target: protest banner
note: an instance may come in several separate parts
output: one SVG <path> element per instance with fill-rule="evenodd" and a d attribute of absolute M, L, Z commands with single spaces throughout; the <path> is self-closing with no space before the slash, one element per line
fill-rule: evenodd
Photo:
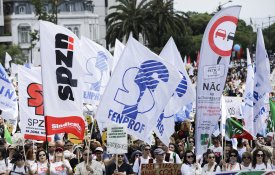
<path fill-rule="evenodd" d="M 113 124 L 107 127 L 107 153 L 110 154 L 123 154 L 128 152 L 127 132 L 127 128 L 125 124 L 121 124 L 119 125 L 117 124 Z"/>
<path fill-rule="evenodd" d="M 171 65 L 153 53 L 147 48 L 133 38 L 130 38 L 118 63 L 107 86 L 95 116 L 100 126 L 103 123 L 127 123 L 128 133 L 142 140 L 143 140 L 147 137 L 149 132 L 156 123 L 151 122 L 152 116 L 159 116 L 168 102 L 181 80 L 180 73 Z M 128 61 L 130 57 L 132 61 Z"/>
<path fill-rule="evenodd" d="M 214 15 L 208 24 L 203 37 L 200 54 L 200 62 L 198 70 L 197 92 L 196 109 L 197 114 L 196 115 L 196 155 L 200 156 L 207 151 L 208 146 L 210 137 L 218 123 L 220 116 L 220 102 L 225 83 L 233 45 L 235 33 L 237 27 L 238 19 L 241 8 L 241 6 L 233 6 L 222 9 Z"/>
<path fill-rule="evenodd" d="M 109 80 L 110 76 L 111 67 L 113 58 L 109 51 L 100 45 L 89 39 L 83 36 L 82 36 L 80 41 L 81 47 L 82 57 L 81 61 L 82 61 L 84 73 L 83 78 L 84 78 L 83 95 L 83 99 L 84 103 L 96 105 L 98 105 L 101 99 L 101 97 Z"/>
<path fill-rule="evenodd" d="M 80 42 L 76 35 L 71 31 L 64 27 L 56 25 L 52 23 L 44 21 L 40 21 L 40 41 L 42 68 L 42 80 L 44 104 L 44 112 L 46 123 L 46 131 L 48 135 L 62 133 L 72 133 L 80 139 L 84 139 L 85 124 L 83 116 L 83 90 L 81 78 L 84 75 L 81 62 Z"/>
<path fill-rule="evenodd" d="M 242 103 L 242 98 L 240 97 L 234 97 L 224 96 L 226 108 L 227 114 L 229 116 L 233 116 L 239 119 L 240 117 L 241 119 L 241 113 L 240 111 Z"/>
<path fill-rule="evenodd" d="M 18 80 L 19 99 L 20 119 L 20 123 L 21 133 L 24 134 L 24 138 L 34 140 L 41 140 L 46 141 L 44 114 L 43 93 L 41 75 L 41 67 L 34 67 L 31 69 L 21 66 L 19 67 Z M 50 138 L 47 139 L 50 141 Z"/>
<path fill-rule="evenodd" d="M 141 175 L 181 175 L 181 168 L 182 164 L 165 163 L 161 164 L 150 163 L 148 164 L 141 164 Z"/>

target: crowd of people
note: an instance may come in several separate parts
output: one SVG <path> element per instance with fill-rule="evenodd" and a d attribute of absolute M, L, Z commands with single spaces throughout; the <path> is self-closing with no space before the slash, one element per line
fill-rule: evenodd
<path fill-rule="evenodd" d="M 171 137 L 171 143 L 165 146 L 155 134 L 154 139 L 154 144 L 150 145 L 129 135 L 128 153 L 122 154 L 108 154 L 106 146 L 106 140 L 102 139 L 97 127 L 88 127 L 94 128 L 92 136 L 86 139 L 80 144 L 74 144 L 68 139 L 67 134 L 57 135 L 52 142 L 48 142 L 25 140 L 22 145 L 8 144 L 4 138 L 4 120 L 0 116 L 0 175 L 9 174 L 13 175 L 18 174 L 34 174 L 45 175 L 49 174 L 56 175 L 125 175 L 141 175 L 142 170 L 140 165 L 154 163 L 172 163 L 181 164 L 181 175 L 189 175 L 210 174 L 214 172 L 229 171 L 275 169 L 275 148 L 274 133 L 269 133 L 266 138 L 261 135 L 257 135 L 257 139 L 253 141 L 242 139 L 237 139 L 237 147 L 230 141 L 226 140 L 220 135 L 216 137 L 213 134 L 211 140 L 208 150 L 200 157 L 196 157 L 195 152 L 195 144 L 194 133 L 195 123 L 187 120 L 176 124 L 175 132 Z M 245 89 L 246 69 L 246 61 L 234 61 L 232 66 L 229 70 L 226 84 L 224 90 L 224 95 L 229 96 L 238 96 L 242 97 Z M 194 84 L 197 78 L 197 67 L 192 70 L 191 78 Z M 274 59 L 271 63 L 271 70 L 274 70 Z M 275 97 L 274 90 L 270 95 Z"/>

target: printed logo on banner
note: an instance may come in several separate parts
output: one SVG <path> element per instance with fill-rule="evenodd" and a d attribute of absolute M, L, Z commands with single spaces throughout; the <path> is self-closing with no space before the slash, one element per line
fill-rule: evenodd
<path fill-rule="evenodd" d="M 160 62 L 153 60 L 149 60 L 144 62 L 138 67 L 131 67 L 126 70 L 123 76 L 122 83 L 123 89 L 119 88 L 116 93 L 114 99 L 118 103 L 124 105 L 124 107 L 120 114 L 111 109 L 109 111 L 109 118 L 114 121 L 118 123 L 128 123 L 128 128 L 132 129 L 140 133 L 145 129 L 145 124 L 135 121 L 138 114 L 143 114 L 148 112 L 152 110 L 155 104 L 155 100 L 153 94 L 157 87 L 160 82 L 167 82 L 169 77 L 169 73 L 167 67 Z M 146 107 L 143 111 L 140 110 L 139 106 Z M 125 96 L 129 96 L 131 98 L 125 98 Z"/>
<path fill-rule="evenodd" d="M 93 90 L 99 92 L 101 87 L 102 87 L 102 80 L 104 72 L 107 72 L 108 70 L 108 58 L 104 52 L 100 51 L 99 50 L 96 57 L 89 58 L 86 63 L 86 69 L 88 73 L 87 75 L 86 73 L 85 83 L 89 85 L 90 85 L 90 90 Z M 98 68 L 95 70 L 93 68 Z"/>
<path fill-rule="evenodd" d="M 124 89 L 118 89 L 117 93 L 114 100 L 124 105 L 124 110 L 123 108 L 122 114 L 132 119 L 136 119 L 136 116 L 140 113 L 145 113 L 151 110 L 154 106 L 155 102 L 152 94 L 157 87 L 160 81 L 167 82 L 169 77 L 168 71 L 166 67 L 160 62 L 152 60 L 148 60 L 141 64 L 140 68 L 134 67 L 127 69 L 124 75 L 122 82 Z M 132 90 L 135 90 L 133 89 L 129 89 L 128 83 L 132 83 L 129 81 L 129 76 L 133 75 L 132 72 L 137 72 L 135 75 L 134 81 L 132 81 L 135 87 L 138 87 L 139 93 L 134 99 L 135 103 L 131 104 L 125 101 L 125 99 L 122 100 L 118 95 L 123 94 L 132 94 Z M 142 103 L 142 98 L 148 95 L 149 95 L 151 99 L 152 104 L 148 106 L 146 110 L 142 111 L 138 111 L 138 104 L 139 106 L 141 101 Z"/>
<path fill-rule="evenodd" d="M 0 79 L 1 79 L 6 82 L 9 83 L 10 83 L 9 79 L 6 77 L 5 72 L 5 71 L 1 65 L 0 68 Z"/>
<path fill-rule="evenodd" d="M 31 83 L 27 88 L 27 92 L 30 97 L 29 99 L 28 97 L 28 106 L 31 107 L 35 107 L 35 115 L 39 115 L 44 116 L 44 111 L 43 100 L 43 96 L 42 85 L 37 83 Z"/>
<path fill-rule="evenodd" d="M 187 80 L 185 76 L 184 76 L 182 72 L 180 72 L 182 76 L 182 79 L 180 83 L 176 89 L 176 91 L 172 96 L 172 97 L 176 95 L 175 94 L 179 97 L 181 97 L 186 93 L 188 85 L 187 87 Z M 169 116 L 165 116 L 165 108 L 164 110 L 161 114 L 157 122 L 157 125 L 156 126 L 159 131 L 159 132 L 161 135 L 161 137 L 164 131 L 163 119 L 168 118 L 170 118 L 174 116 L 174 114 L 170 114 Z"/>
<path fill-rule="evenodd" d="M 77 87 L 77 79 L 72 79 L 72 74 L 69 68 L 72 68 L 73 60 L 74 40 L 74 38 L 64 34 L 58 33 L 55 37 L 55 42 L 56 52 L 55 50 L 56 56 L 56 65 L 61 67 L 56 68 L 56 77 L 58 85 L 58 94 L 60 99 L 66 101 L 64 100 L 69 100 L 74 101 L 74 95 L 72 89 L 72 87 Z M 67 55 L 63 55 L 65 54 L 60 50 L 58 49 L 67 49 Z"/>

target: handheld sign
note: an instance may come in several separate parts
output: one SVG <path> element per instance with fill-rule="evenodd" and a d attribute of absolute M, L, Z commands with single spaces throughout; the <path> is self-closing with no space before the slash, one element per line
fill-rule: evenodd
<path fill-rule="evenodd" d="M 127 138 L 127 134 L 126 125 L 119 124 L 121 125 L 115 124 L 113 124 L 108 127 L 107 128 L 107 153 L 110 154 L 122 154 L 127 153 L 128 149 Z"/>

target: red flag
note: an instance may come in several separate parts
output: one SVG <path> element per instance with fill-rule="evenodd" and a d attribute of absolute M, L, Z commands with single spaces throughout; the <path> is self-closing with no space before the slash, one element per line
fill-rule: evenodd
<path fill-rule="evenodd" d="M 199 63 L 200 55 L 200 51 L 198 51 L 197 56 L 196 63 L 196 67 L 198 67 Z"/>
<path fill-rule="evenodd" d="M 191 64 L 191 59 L 189 54 L 188 57 L 187 64 Z"/>

